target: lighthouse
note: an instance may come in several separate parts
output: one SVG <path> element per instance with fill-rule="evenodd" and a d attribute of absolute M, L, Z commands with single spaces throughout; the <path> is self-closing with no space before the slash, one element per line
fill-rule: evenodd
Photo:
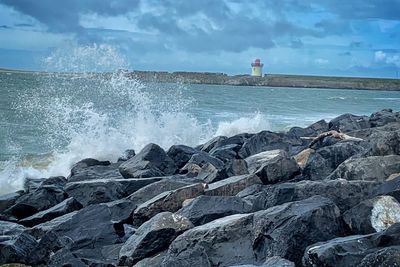
<path fill-rule="evenodd" d="M 263 64 L 259 61 L 261 60 L 257 58 L 251 65 L 252 69 L 251 76 L 255 76 L 262 77 L 263 73 L 262 75 L 262 69 L 264 64 Z"/>

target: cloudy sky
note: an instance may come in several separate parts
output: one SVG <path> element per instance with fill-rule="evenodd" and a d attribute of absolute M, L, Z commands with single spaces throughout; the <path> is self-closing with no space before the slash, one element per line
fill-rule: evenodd
<path fill-rule="evenodd" d="M 177 71 L 208 71 L 234 74 L 249 73 L 251 61 L 258 57 L 265 63 L 265 72 L 274 73 L 386 77 L 397 77 L 400 67 L 400 0 L 254 0 L 250 1 L 232 0 L 73 0 L 64 1 L 43 0 L 0 0 L 0 67 L 27 69 L 44 69 L 43 61 L 52 51 L 62 49 L 67 52 L 72 47 L 82 47 L 106 44 L 116 49 L 129 61 L 131 69 Z"/>

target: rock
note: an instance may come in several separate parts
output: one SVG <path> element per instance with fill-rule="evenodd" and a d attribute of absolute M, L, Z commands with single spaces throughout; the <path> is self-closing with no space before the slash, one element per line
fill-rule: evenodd
<path fill-rule="evenodd" d="M 44 180 L 46 178 L 32 178 L 26 177 L 28 178 L 25 178 L 23 187 L 25 192 L 27 193 L 32 192 L 39 188 L 39 187 Z"/>
<path fill-rule="evenodd" d="M 9 214 L 19 219 L 22 219 L 30 216 L 36 213 L 47 209 L 61 202 L 66 198 L 66 194 L 63 190 L 58 188 L 54 186 L 41 186 L 36 190 L 27 194 L 25 194 L 18 198 L 13 206 L 4 211 L 4 213 Z"/>
<path fill-rule="evenodd" d="M 31 235 L 24 233 L 15 234 L 9 235 L 3 233 L 0 239 L 0 264 L 13 263 L 27 263 L 30 255 L 32 251 L 35 247 L 37 243 L 35 239 Z"/>
<path fill-rule="evenodd" d="M 305 128 L 297 127 L 292 127 L 288 132 L 289 135 L 293 135 L 299 138 L 302 137 L 315 137 L 320 134 L 329 130 L 328 125 L 328 123 L 324 120 L 320 120 Z"/>
<path fill-rule="evenodd" d="M 398 201 L 400 202 L 400 174 L 396 174 L 395 177 L 389 180 L 387 180 L 382 184 L 378 190 L 378 194 L 383 195 L 389 195 L 393 197 Z"/>
<path fill-rule="evenodd" d="M 92 166 L 107 166 L 111 164 L 111 162 L 107 161 L 101 161 L 91 158 L 87 158 L 78 162 L 72 166 L 71 171 L 71 176 L 76 174 L 85 169 Z"/>
<path fill-rule="evenodd" d="M 89 266 L 82 261 L 82 260 L 77 257 L 66 248 L 59 250 L 53 255 L 52 256 L 47 266 L 52 267 L 66 266 L 81 267 L 85 267 Z"/>
<path fill-rule="evenodd" d="M 248 169 L 248 167 L 246 161 L 242 159 L 235 159 L 225 168 L 225 172 L 227 176 L 227 177 L 236 176 L 242 175 L 249 174 Z"/>
<path fill-rule="evenodd" d="M 213 148 L 214 149 L 220 147 L 221 147 L 232 145 L 238 145 L 241 147 L 248 139 L 254 135 L 254 134 L 245 133 L 241 133 L 218 141 Z M 211 150 L 208 152 L 211 153 Z"/>
<path fill-rule="evenodd" d="M 0 221 L 0 232 L 2 236 L 8 236 L 17 235 L 23 232 L 26 228 L 23 226 L 19 224 L 12 222 L 4 221 Z"/>
<path fill-rule="evenodd" d="M 400 155 L 391 155 L 387 156 L 373 156 L 365 158 L 359 158 L 349 159 L 340 164 L 337 168 L 332 174 L 327 177 L 327 179 L 334 179 L 341 178 L 349 180 L 364 180 L 379 181 L 383 182 L 389 176 L 394 173 L 400 172 Z"/>
<path fill-rule="evenodd" d="M 134 178 L 128 179 L 108 179 L 92 180 L 68 183 L 65 188 L 68 195 L 73 197 L 80 202 L 83 206 L 87 206 L 93 204 L 108 202 L 123 198 L 129 195 L 143 187 L 150 184 L 161 180 L 163 178 L 156 177 L 152 178 L 142 178 L 138 179 Z"/>
<path fill-rule="evenodd" d="M 117 179 L 121 179 L 125 178 L 120 174 L 118 168 L 120 164 L 118 163 L 112 163 L 114 164 L 104 165 L 99 165 L 84 167 L 80 168 L 79 171 L 74 171 L 68 178 L 68 182 L 75 182 L 95 180 L 100 180 L 105 179 L 103 180 Z"/>
<path fill-rule="evenodd" d="M 363 129 L 368 128 L 370 127 L 369 118 L 370 117 L 364 116 L 359 116 L 347 113 L 339 116 L 333 119 L 329 122 L 329 130 L 335 130 L 340 132 L 344 132 L 346 133 L 351 131 Z"/>
<path fill-rule="evenodd" d="M 120 162 L 126 161 L 132 158 L 136 155 L 135 151 L 136 150 L 130 149 L 124 151 L 121 157 L 119 157 L 117 161 Z"/>
<path fill-rule="evenodd" d="M 115 244 L 113 245 L 109 245 L 98 248 L 90 249 L 92 248 L 76 250 L 72 251 L 72 254 L 83 262 L 88 266 L 111 267 L 118 266 L 118 255 L 121 248 L 123 244 Z"/>
<path fill-rule="evenodd" d="M 300 263 L 304 248 L 318 240 L 324 240 L 335 237 L 339 230 L 339 219 L 340 213 L 337 207 L 330 200 L 320 197 L 315 197 L 302 201 L 289 203 L 251 214 L 240 214 L 228 216 L 194 228 L 177 237 L 171 244 L 166 257 L 163 262 L 163 266 L 187 266 L 188 262 L 194 266 L 225 266 L 245 264 L 260 265 L 267 257 L 276 256 L 287 258 L 296 264 Z"/>
<path fill-rule="evenodd" d="M 124 178 L 135 178 L 158 177 L 163 176 L 170 175 L 174 174 L 177 169 L 176 165 L 173 161 L 165 152 L 162 148 L 155 144 L 149 144 L 142 149 L 139 153 L 132 158 L 127 161 L 122 163 L 119 168 L 120 172 Z"/>
<path fill-rule="evenodd" d="M 261 184 L 262 182 L 257 175 L 248 175 L 234 176 L 214 183 L 208 184 L 208 188 L 204 192 L 205 195 L 214 196 L 233 196 L 245 188 L 255 184 Z"/>
<path fill-rule="evenodd" d="M 385 231 L 378 233 L 366 235 L 360 235 L 336 238 L 331 240 L 313 244 L 306 249 L 303 259 L 303 266 L 325 266 L 329 267 L 340 266 L 358 266 L 368 254 L 373 258 L 373 254 L 385 247 L 398 246 L 400 241 L 400 224 L 394 224 Z"/>
<path fill-rule="evenodd" d="M 20 196 L 24 194 L 24 191 L 22 190 L 16 192 L 3 195 L 0 195 L 0 213 L 14 205 L 16 201 Z"/>
<path fill-rule="evenodd" d="M 390 246 L 392 247 L 383 248 L 376 251 L 365 256 L 361 262 L 357 267 L 383 267 L 396 266 L 400 266 L 400 246 Z"/>
<path fill-rule="evenodd" d="M 283 258 L 276 256 L 272 256 L 274 257 L 268 257 L 265 262 L 260 266 L 264 267 L 295 267 L 294 263 L 290 261 Z"/>
<path fill-rule="evenodd" d="M 342 212 L 356 205 L 363 200 L 373 197 L 380 186 L 380 182 L 368 181 L 350 181 L 342 179 L 337 180 L 325 181 L 304 181 L 285 183 L 273 185 L 268 185 L 264 186 L 256 185 L 245 189 L 239 193 L 237 195 L 252 205 L 254 210 L 261 210 L 292 201 L 299 201 L 316 195 L 320 195 L 332 199 Z"/>
<path fill-rule="evenodd" d="M 286 151 L 282 150 L 273 150 L 259 153 L 246 158 L 248 169 L 250 174 L 256 174 L 261 180 L 265 184 L 271 184 L 279 182 L 288 180 L 292 178 L 296 175 L 300 173 L 299 168 L 297 164 L 294 159 L 289 157 Z"/>
<path fill-rule="evenodd" d="M 195 225 L 201 225 L 209 222 L 216 219 L 234 214 L 238 214 L 251 212 L 252 207 L 241 199 L 241 198 L 233 196 L 200 196 L 190 201 L 192 202 L 175 213 L 182 216 L 187 218 Z"/>
<path fill-rule="evenodd" d="M 390 123 L 395 122 L 400 122 L 400 114 L 399 112 L 393 113 L 394 112 L 390 109 L 384 109 L 384 110 L 377 112 L 374 113 L 370 116 L 369 121 L 371 127 L 378 127 L 383 126 Z"/>
<path fill-rule="evenodd" d="M 315 150 L 309 150 L 308 154 L 307 160 L 304 164 L 302 173 L 305 178 L 312 180 L 320 180 L 325 178 L 331 173 L 342 163 L 347 159 L 354 156 L 359 155 L 366 151 L 366 146 L 364 142 L 345 141 L 341 141 L 332 145 L 323 147 L 319 149 Z"/>
<path fill-rule="evenodd" d="M 55 218 L 71 212 L 77 210 L 81 209 L 83 206 L 77 201 L 73 198 L 69 198 L 52 207 L 46 210 L 37 213 L 31 216 L 21 220 L 18 222 L 26 226 L 31 227 L 38 224 L 51 220 Z"/>
<path fill-rule="evenodd" d="M 43 180 L 43 183 L 42 181 L 41 186 L 54 186 L 59 188 L 63 188 L 67 182 L 67 179 L 65 177 L 61 176 L 54 176 Z"/>
<path fill-rule="evenodd" d="M 308 162 L 309 162 L 310 156 L 315 153 L 315 150 L 310 148 L 309 148 L 302 150 L 302 151 L 293 157 L 296 162 L 300 168 L 301 169 L 303 170 Z"/>
<path fill-rule="evenodd" d="M 289 152 L 291 151 L 292 146 L 302 145 L 302 140 L 295 138 L 290 138 L 283 133 L 276 133 L 268 131 L 263 131 L 256 134 L 246 140 L 239 152 L 239 156 L 242 158 L 246 158 L 252 155 L 265 151 L 280 149 Z"/>
<path fill-rule="evenodd" d="M 186 165 L 182 168 L 181 169 L 181 173 L 185 173 L 186 172 L 190 169 L 192 165 L 196 165 L 200 167 L 200 168 L 207 164 L 212 164 L 215 168 L 219 169 L 223 169 L 224 167 L 224 163 L 220 160 L 204 152 L 203 152 L 192 155 L 192 156 Z"/>
<path fill-rule="evenodd" d="M 170 148 L 167 152 L 167 154 L 175 163 L 179 169 L 183 167 L 190 159 L 194 154 L 199 153 L 199 150 L 193 148 L 188 146 L 182 145 L 174 145 L 170 147 Z"/>
<path fill-rule="evenodd" d="M 208 153 L 217 143 L 219 143 L 223 140 L 227 139 L 227 137 L 225 136 L 218 136 L 213 138 L 204 144 L 201 145 L 195 148 Z"/>
<path fill-rule="evenodd" d="M 134 212 L 133 217 L 134 225 L 139 226 L 154 216 L 158 213 L 166 211 L 172 212 L 176 212 L 182 207 L 182 203 L 187 199 L 194 198 L 204 193 L 204 185 L 201 183 L 197 183 L 169 191 L 164 192 L 158 195 L 138 206 Z"/>
<path fill-rule="evenodd" d="M 121 248 L 119 255 L 120 260 L 119 264 L 131 266 L 140 260 L 146 257 L 151 256 L 167 248 L 172 241 L 179 235 L 185 231 L 193 227 L 193 224 L 185 217 L 168 212 L 163 212 L 158 214 L 145 223 L 137 230 L 135 234 L 130 237 Z"/>
<path fill-rule="evenodd" d="M 373 156 L 397 155 L 400 155 L 400 130 L 396 130 L 398 131 L 378 131 L 374 133 L 369 137 L 369 141 L 371 148 L 368 154 L 368 155 Z"/>
<path fill-rule="evenodd" d="M 170 177 L 148 185 L 136 191 L 127 197 L 129 199 L 135 203 L 139 204 L 143 203 L 164 192 L 173 190 L 189 185 L 193 183 L 186 180 L 176 179 L 172 179 L 174 178 Z"/>
<path fill-rule="evenodd" d="M 236 158 L 240 158 L 238 154 L 239 149 L 240 151 L 241 145 L 239 144 L 226 144 L 228 145 L 221 146 L 217 146 L 212 149 L 209 153 L 210 155 L 219 159 L 225 163 L 229 162 Z"/>
<path fill-rule="evenodd" d="M 166 254 L 166 250 L 162 252 L 155 255 L 156 256 L 146 258 L 138 262 L 133 266 L 135 267 L 158 267 L 162 266 L 162 261 L 163 261 Z"/>
<path fill-rule="evenodd" d="M 392 225 L 400 222 L 400 205 L 398 201 L 392 197 L 388 196 L 379 196 L 362 202 L 344 213 L 343 216 L 344 221 L 354 234 L 368 234 L 385 230 Z"/>

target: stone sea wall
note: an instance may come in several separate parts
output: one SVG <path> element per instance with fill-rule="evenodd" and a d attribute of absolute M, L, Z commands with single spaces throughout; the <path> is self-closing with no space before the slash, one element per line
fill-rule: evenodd
<path fill-rule="evenodd" d="M 173 83 L 178 82 L 190 84 L 204 84 L 223 85 L 248 86 L 290 87 L 313 88 L 359 89 L 374 90 L 388 90 L 395 91 L 400 90 L 400 79 L 357 78 L 349 77 L 308 76 L 296 75 L 288 75 L 268 74 L 263 77 L 253 77 L 249 75 L 238 75 L 232 76 L 222 73 L 200 72 L 172 72 L 138 71 L 129 72 L 130 76 L 146 82 L 162 82 Z"/>

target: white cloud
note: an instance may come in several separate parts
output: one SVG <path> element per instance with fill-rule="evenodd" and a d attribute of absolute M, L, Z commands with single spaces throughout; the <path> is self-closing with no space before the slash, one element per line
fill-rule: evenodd
<path fill-rule="evenodd" d="M 376 51 L 375 54 L 375 60 L 379 62 L 383 62 L 390 65 L 395 65 L 395 66 L 400 68 L 400 55 L 398 54 L 388 54 L 382 51 Z"/>
<path fill-rule="evenodd" d="M 314 62 L 319 65 L 325 65 L 329 64 L 329 60 L 322 58 L 316 58 Z"/>

